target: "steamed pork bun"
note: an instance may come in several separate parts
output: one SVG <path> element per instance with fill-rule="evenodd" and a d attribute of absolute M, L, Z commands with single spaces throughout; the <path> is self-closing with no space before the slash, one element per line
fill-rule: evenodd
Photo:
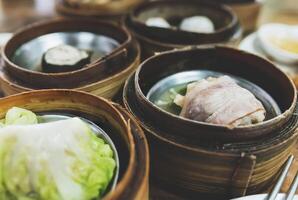
<path fill-rule="evenodd" d="M 190 17 L 183 19 L 180 25 L 180 29 L 184 31 L 200 33 L 211 33 L 215 30 L 213 22 L 207 17 L 203 16 L 194 16 Z"/>
<path fill-rule="evenodd" d="M 154 17 L 147 19 L 146 24 L 148 26 L 150 26 L 162 28 L 170 28 L 171 26 L 164 18 L 158 17 Z"/>

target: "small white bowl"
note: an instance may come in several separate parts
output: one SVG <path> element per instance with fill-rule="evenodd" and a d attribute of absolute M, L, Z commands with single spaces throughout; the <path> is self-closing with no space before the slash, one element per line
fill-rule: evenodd
<path fill-rule="evenodd" d="M 1 34 L 0 32 L 0 47 L 5 45 L 6 42 L 11 38 L 13 34 L 11 33 L 6 32 L 2 32 Z"/>
<path fill-rule="evenodd" d="M 289 40 L 294 42 L 298 44 L 298 26 L 274 23 L 270 23 L 272 24 L 266 24 L 260 27 L 258 31 L 257 32 L 257 37 L 260 44 L 265 53 L 273 59 L 280 62 L 288 64 L 297 64 L 298 62 L 298 53 L 292 52 L 288 50 L 286 50 L 279 45 L 274 42 L 280 41 L 289 42 Z"/>
<path fill-rule="evenodd" d="M 272 56 L 270 59 L 269 57 L 264 51 L 260 44 L 260 43 L 257 37 L 257 33 L 255 32 L 246 37 L 242 40 L 238 47 L 240 49 L 254 54 L 264 58 L 272 62 L 280 69 L 285 73 L 291 77 L 291 78 L 295 79 L 298 73 L 298 69 L 297 64 L 288 64 L 282 63 L 272 59 Z"/>
<path fill-rule="evenodd" d="M 233 199 L 230 200 L 266 200 L 268 195 L 269 194 L 258 194 L 256 195 L 252 195 L 239 198 Z M 284 200 L 286 196 L 285 194 L 281 193 L 279 193 L 276 199 L 277 200 Z M 294 200 L 298 200 L 298 195 L 295 195 Z"/>

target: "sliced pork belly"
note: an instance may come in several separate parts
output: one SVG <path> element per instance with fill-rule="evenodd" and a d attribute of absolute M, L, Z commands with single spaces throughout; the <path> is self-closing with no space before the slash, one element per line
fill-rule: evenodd
<path fill-rule="evenodd" d="M 194 120 L 199 121 L 222 125 L 233 125 L 231 126 L 247 125 L 262 122 L 265 118 L 265 110 L 261 102 L 249 91 L 239 86 L 233 79 L 228 76 L 222 76 L 218 78 L 208 78 L 188 85 L 187 92 L 185 97 L 179 95 L 175 98 L 174 102 L 182 107 L 182 110 L 180 116 Z"/>

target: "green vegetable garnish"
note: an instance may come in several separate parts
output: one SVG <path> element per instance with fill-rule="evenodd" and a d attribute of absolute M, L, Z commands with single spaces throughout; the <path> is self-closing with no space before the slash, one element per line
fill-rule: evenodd
<path fill-rule="evenodd" d="M 85 122 L 78 118 L 72 118 L 53 122 L 38 124 L 36 115 L 30 111 L 19 108 L 13 108 L 7 112 L 6 119 L 2 122 L 3 126 L 0 130 L 0 200 L 90 200 L 101 196 L 105 191 L 109 183 L 112 179 L 116 165 L 111 147 L 93 133 L 92 129 Z"/>
<path fill-rule="evenodd" d="M 5 125 L 21 125 L 36 124 L 38 123 L 37 116 L 32 112 L 22 108 L 14 107 L 10 109 L 7 111 L 4 122 Z"/>

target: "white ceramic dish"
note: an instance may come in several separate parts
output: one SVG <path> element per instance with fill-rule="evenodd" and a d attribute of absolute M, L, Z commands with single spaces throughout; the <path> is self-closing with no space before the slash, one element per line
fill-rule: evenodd
<path fill-rule="evenodd" d="M 239 198 L 233 199 L 231 200 L 266 200 L 266 198 L 268 194 L 260 194 L 256 195 L 252 195 Z M 277 198 L 275 199 L 278 200 L 284 200 L 286 196 L 285 194 L 279 194 Z M 294 200 L 298 200 L 298 195 L 295 195 Z"/>
<path fill-rule="evenodd" d="M 13 34 L 12 33 L 4 32 L 2 33 L 0 33 L 0 47 L 5 45 L 6 42 L 11 38 Z"/>
<path fill-rule="evenodd" d="M 298 53 L 288 50 L 286 50 L 286 46 L 288 48 L 293 45 L 294 46 L 298 45 L 298 26 L 282 24 L 278 23 L 270 23 L 268 24 L 263 25 L 258 29 L 257 34 L 257 38 L 262 48 L 267 55 L 273 58 L 273 59 L 282 63 L 291 64 L 298 64 Z M 295 47 L 290 47 L 293 48 Z"/>
<path fill-rule="evenodd" d="M 297 76 L 295 75 L 298 74 L 298 65 L 281 63 L 273 60 L 268 57 L 262 48 L 257 38 L 257 34 L 256 33 L 252 33 L 242 40 L 239 46 L 239 49 L 252 53 L 267 59 L 273 62 L 274 62 L 274 64 L 291 77 Z"/>

